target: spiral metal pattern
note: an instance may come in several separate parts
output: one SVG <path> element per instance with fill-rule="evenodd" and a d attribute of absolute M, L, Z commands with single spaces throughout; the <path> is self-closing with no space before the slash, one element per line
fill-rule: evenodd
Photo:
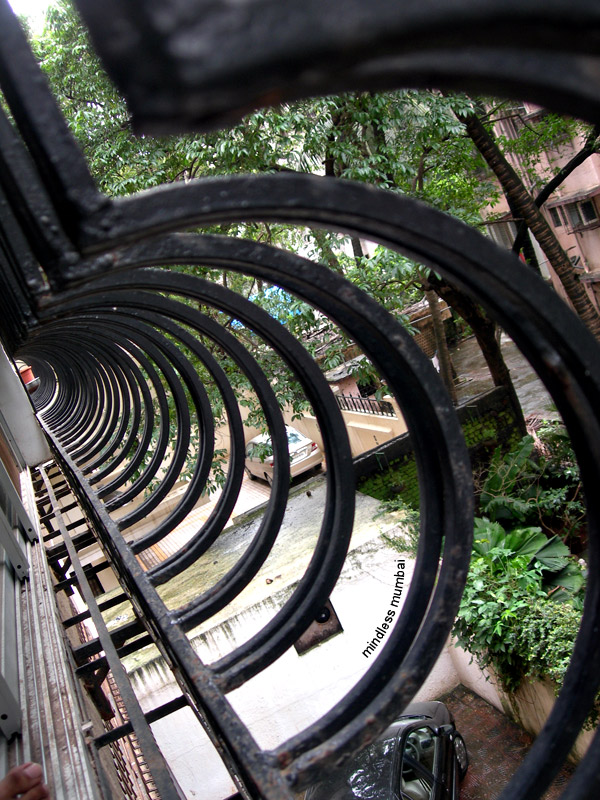
<path fill-rule="evenodd" d="M 374 739 L 420 687 L 444 646 L 458 607 L 471 555 L 472 487 L 468 456 L 454 410 L 434 369 L 403 328 L 373 301 L 333 272 L 300 256 L 254 242 L 183 231 L 213 224 L 259 220 L 325 227 L 378 242 L 434 269 L 485 307 L 517 343 L 547 387 L 566 424 L 579 462 L 587 497 L 590 567 L 583 621 L 561 696 L 530 754 L 502 797 L 539 798 L 571 747 L 600 685 L 597 491 L 600 474 L 600 352 L 595 341 L 557 296 L 513 257 L 462 224 L 411 199 L 361 185 L 311 176 L 273 175 L 195 181 L 112 202 L 98 194 L 50 96 L 34 79 L 38 73 L 25 44 L 1 3 L 0 78 L 33 163 L 2 123 L 0 148 L 14 155 L 4 190 L 10 210 L 5 229 L 21 231 L 5 260 L 5 294 L 15 299 L 21 315 L 2 324 L 4 337 L 42 380 L 34 402 L 55 453 L 123 587 L 176 674 L 186 697 L 251 797 L 287 798 L 357 748 Z M 228 701 L 226 695 L 275 662 L 302 634 L 332 592 L 344 562 L 353 525 L 353 469 L 346 431 L 338 408 L 317 364 L 274 317 L 222 286 L 172 268 L 181 265 L 211 267 L 242 273 L 280 287 L 334 320 L 371 360 L 402 408 L 417 456 L 422 509 L 420 550 L 402 614 L 365 676 L 329 713 L 273 751 L 262 751 Z M 279 96 L 296 96 L 326 90 L 401 85 L 406 76 L 440 77 L 440 85 L 491 83 L 510 94 L 518 87 L 558 108 L 598 115 L 599 80 L 571 89 L 564 72 L 554 93 L 547 81 L 548 48 L 563 45 L 556 57 L 581 70 L 597 68 L 598 9 L 587 3 L 575 3 L 582 16 L 558 37 L 563 3 L 452 3 L 455 38 L 440 33 L 447 12 L 423 1 L 392 13 L 390 3 L 351 3 L 345 51 L 338 32 L 307 7 L 303 26 L 315 26 L 315 43 L 323 48 L 314 85 L 308 79 L 299 53 Z M 238 330 L 247 331 L 273 352 L 302 388 L 321 429 L 327 463 L 327 501 L 312 557 L 290 597 L 262 630 L 214 664 L 201 663 L 186 633 L 222 610 L 251 583 L 275 546 L 288 499 L 289 469 L 284 422 L 272 387 L 258 359 L 243 346 Z M 207 553 L 231 516 L 243 476 L 244 431 L 230 367 L 252 387 L 272 437 L 276 467 L 271 497 L 257 532 L 234 567 L 180 608 L 167 608 L 158 590 Z M 206 488 L 214 462 L 214 416 L 208 387 L 225 411 L 231 444 L 224 487 L 214 511 L 186 545 L 159 565 L 145 570 L 137 557 L 169 535 L 189 514 Z M 147 118 L 155 120 L 144 72 L 151 58 L 136 70 L 124 70 L 123 41 L 109 36 L 113 25 L 135 32 L 135 19 L 119 4 L 98 19 L 91 4 L 79 0 L 82 11 L 106 60 Z M 175 127 L 204 124 L 238 108 L 238 89 L 221 88 L 218 100 L 200 81 L 191 87 L 182 80 L 171 112 Z M 563 797 L 595 796 L 600 740 L 597 735 Z M 167 518 L 139 537 L 130 534 L 185 476 L 187 486 Z M 518 19 L 532 44 L 531 71 L 519 83 L 515 76 L 523 57 L 508 48 L 507 30 Z M 396 48 L 414 30 L 432 34 L 430 51 L 397 55 Z M 259 99 L 269 72 L 262 64 L 251 73 L 249 95 Z M 158 38 L 136 33 L 139 48 L 170 45 L 165 27 Z M 496 41 L 482 43 L 486 21 L 502 20 Z M 466 41 L 475 30 L 480 47 L 471 64 L 465 58 Z M 336 75 L 322 64 L 328 41 L 340 67 Z M 238 22 L 217 2 L 205 31 L 220 13 Z M 278 49 L 264 49 L 264 62 L 272 68 Z M 214 49 L 214 77 L 226 69 Z M 168 12 L 168 4 L 148 3 L 148 9 Z M 260 25 L 250 56 L 258 59 Z M 489 79 L 501 52 L 503 69 Z M 167 780 L 164 796 L 179 796 Z M 253 4 L 272 13 L 273 3 Z M 205 3 L 190 4 L 199 14 Z"/>

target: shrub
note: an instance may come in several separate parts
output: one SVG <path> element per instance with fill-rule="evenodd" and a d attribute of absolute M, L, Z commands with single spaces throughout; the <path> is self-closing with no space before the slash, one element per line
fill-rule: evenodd
<path fill-rule="evenodd" d="M 503 688 L 510 692 L 516 691 L 525 677 L 538 678 L 548 677 L 561 687 L 581 621 L 581 597 L 584 586 L 584 576 L 580 565 L 569 556 L 567 548 L 553 536 L 550 540 L 537 528 L 514 529 L 506 533 L 498 522 L 478 518 L 475 528 L 474 550 L 466 585 L 453 632 L 459 645 L 470 652 L 482 668 L 492 666 Z M 595 720 L 595 712 L 589 718 Z"/>
<path fill-rule="evenodd" d="M 416 555 L 418 546 L 420 531 L 420 513 L 397 496 L 392 499 L 382 501 L 374 518 L 392 515 L 398 522 L 398 528 L 391 534 L 382 534 L 383 540 L 390 546 L 403 554 Z"/>
<path fill-rule="evenodd" d="M 565 540 L 574 541 L 583 535 L 585 510 L 582 500 L 582 490 L 578 468 L 566 430 L 560 422 L 543 422 L 535 438 L 526 435 L 510 452 L 503 454 L 499 447 L 495 451 L 481 488 L 479 500 L 481 512 L 494 521 L 538 524 L 549 533 L 557 533 Z"/>

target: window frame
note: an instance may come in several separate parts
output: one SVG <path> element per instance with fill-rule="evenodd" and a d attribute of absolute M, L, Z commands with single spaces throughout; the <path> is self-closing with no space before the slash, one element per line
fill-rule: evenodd
<path fill-rule="evenodd" d="M 592 228 L 600 225 L 600 211 L 595 201 L 596 195 L 591 197 L 565 204 L 555 208 L 561 212 L 567 228 L 571 232 L 579 231 Z M 589 212 L 590 208 L 594 216 L 590 216 Z"/>

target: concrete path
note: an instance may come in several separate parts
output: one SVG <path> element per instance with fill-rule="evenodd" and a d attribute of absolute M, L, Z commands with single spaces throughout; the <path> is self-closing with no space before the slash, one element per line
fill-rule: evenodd
<path fill-rule="evenodd" d="M 535 415 L 547 418 L 554 418 L 558 416 L 553 406 L 550 396 L 532 368 L 509 337 L 503 333 L 501 344 L 504 358 L 510 371 L 525 417 Z M 490 374 L 475 338 L 471 337 L 452 349 L 451 356 L 456 372 L 461 379 L 457 387 L 460 403 L 465 402 L 493 387 Z"/>

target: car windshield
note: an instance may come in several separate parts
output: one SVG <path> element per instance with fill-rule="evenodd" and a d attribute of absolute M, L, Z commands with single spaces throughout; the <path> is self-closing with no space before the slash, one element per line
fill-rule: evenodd
<path fill-rule="evenodd" d="M 394 735 L 379 740 L 353 758 L 350 763 L 340 770 L 332 771 L 330 775 L 312 788 L 307 795 L 307 800 L 391 800 L 392 768 L 396 736 Z"/>

